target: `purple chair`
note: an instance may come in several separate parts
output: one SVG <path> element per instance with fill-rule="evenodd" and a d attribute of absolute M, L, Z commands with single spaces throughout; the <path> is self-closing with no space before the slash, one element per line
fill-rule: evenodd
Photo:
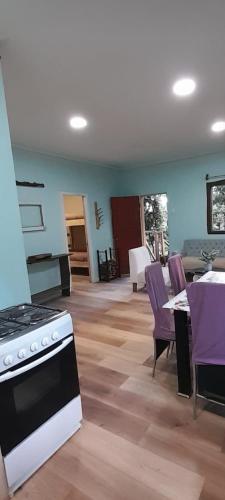
<path fill-rule="evenodd" d="M 168 259 L 168 264 L 171 283 L 172 288 L 175 295 L 179 294 L 179 293 L 185 289 L 187 284 L 186 281 L 184 269 L 182 262 L 181 255 L 177 254 L 172 256 Z"/>
<path fill-rule="evenodd" d="M 157 359 L 165 349 L 170 347 L 170 342 L 175 342 L 175 329 L 173 316 L 168 309 L 163 309 L 162 307 L 169 299 L 163 277 L 161 263 L 157 262 L 146 267 L 145 270 L 146 288 L 148 293 L 154 316 L 155 321 L 155 325 L 153 333 L 154 343 L 154 358 L 153 373 L 152 375 L 154 378 Z"/>
<path fill-rule="evenodd" d="M 218 367 L 220 371 L 225 362 L 225 285 L 216 283 L 202 282 L 197 281 L 188 287 L 187 294 L 190 307 L 192 331 L 192 352 L 193 374 L 193 417 L 196 418 L 196 413 L 197 397 L 201 397 L 216 402 L 211 396 L 221 393 L 212 392 L 208 388 L 207 391 L 208 398 L 205 394 L 199 394 L 205 392 L 202 388 L 202 382 L 215 385 L 218 390 L 224 385 L 224 380 L 225 368 L 223 374 L 223 380 L 220 379 L 218 384 Z M 206 375 L 207 365 L 213 365 L 217 372 L 216 378 L 210 377 L 207 383 Z M 201 388 L 199 388 L 199 379 L 201 373 Z"/>

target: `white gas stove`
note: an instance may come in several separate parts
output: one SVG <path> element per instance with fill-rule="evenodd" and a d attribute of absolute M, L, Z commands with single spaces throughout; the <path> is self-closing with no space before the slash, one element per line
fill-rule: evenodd
<path fill-rule="evenodd" d="M 18 364 L 23 360 L 30 358 L 44 350 L 50 346 L 66 337 L 73 332 L 73 327 L 71 317 L 67 312 L 53 309 L 42 306 L 38 306 L 29 304 L 23 304 L 0 312 L 0 373 Z"/>
<path fill-rule="evenodd" d="M 70 314 L 66 311 L 30 304 L 23 304 L 0 311 L 0 399 L 1 403 L 0 422 L 0 443 L 10 492 L 14 492 L 29 476 L 75 432 L 80 428 L 82 414 L 72 321 Z"/>

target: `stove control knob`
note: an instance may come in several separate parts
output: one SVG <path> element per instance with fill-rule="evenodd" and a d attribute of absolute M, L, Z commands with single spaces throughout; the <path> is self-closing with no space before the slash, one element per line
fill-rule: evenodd
<path fill-rule="evenodd" d="M 37 351 L 38 349 L 38 343 L 37 342 L 33 342 L 30 347 L 30 351 L 33 352 Z"/>
<path fill-rule="evenodd" d="M 47 346 L 49 343 L 49 338 L 47 337 L 43 337 L 42 342 L 41 341 L 42 346 Z"/>
<path fill-rule="evenodd" d="M 26 354 L 26 349 L 21 349 L 18 353 L 18 358 L 21 359 L 25 358 Z"/>
<path fill-rule="evenodd" d="M 59 339 L 59 335 L 58 331 L 54 331 L 51 336 L 52 340 L 55 341 Z"/>
<path fill-rule="evenodd" d="M 7 355 L 4 359 L 3 361 L 5 366 L 8 366 L 12 364 L 13 362 L 13 356 L 11 355 Z"/>

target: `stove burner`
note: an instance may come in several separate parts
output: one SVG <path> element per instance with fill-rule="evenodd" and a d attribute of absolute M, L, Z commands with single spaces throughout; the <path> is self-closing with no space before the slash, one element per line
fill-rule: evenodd
<path fill-rule="evenodd" d="M 61 313 L 63 311 L 49 308 L 44 306 L 40 306 L 31 304 L 22 304 L 17 306 L 6 309 L 0 312 L 0 320 L 3 320 L 13 322 L 17 322 L 17 324 L 29 326 L 37 324 L 48 319 L 53 318 Z"/>
<path fill-rule="evenodd" d="M 17 309 L 16 307 L 12 309 L 8 316 L 9 321 L 10 320 L 15 320 L 20 322 L 25 323 L 28 325 L 35 325 L 35 324 L 48 318 L 53 316 L 53 311 L 51 310 L 49 311 L 43 308 L 38 308 L 31 306 L 27 306 L 23 305 L 25 306 L 19 306 Z"/>
<path fill-rule="evenodd" d="M 0 319 L 0 341 L 7 336 L 14 334 L 16 332 L 24 330 L 25 326 L 14 322 L 7 321 Z"/>

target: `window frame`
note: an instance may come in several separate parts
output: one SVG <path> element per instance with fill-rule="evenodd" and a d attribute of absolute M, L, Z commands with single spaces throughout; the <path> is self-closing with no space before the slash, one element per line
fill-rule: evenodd
<path fill-rule="evenodd" d="M 21 222 L 22 232 L 28 232 L 41 231 L 45 231 L 46 228 L 44 224 L 44 220 L 43 209 L 42 204 L 38 203 L 19 203 L 19 209 L 23 208 L 24 207 L 37 207 L 39 210 L 40 220 L 40 224 L 38 225 L 32 226 L 34 225 L 23 225 L 22 213 L 20 209 L 20 212 Z"/>
<path fill-rule="evenodd" d="M 206 186 L 207 198 L 207 233 L 210 234 L 225 234 L 225 229 L 220 231 L 216 230 L 213 229 L 212 222 L 212 207 L 213 209 L 212 202 L 212 188 L 216 186 L 223 185 L 225 186 L 225 179 L 223 180 L 222 180 L 211 182 L 207 182 Z"/>

